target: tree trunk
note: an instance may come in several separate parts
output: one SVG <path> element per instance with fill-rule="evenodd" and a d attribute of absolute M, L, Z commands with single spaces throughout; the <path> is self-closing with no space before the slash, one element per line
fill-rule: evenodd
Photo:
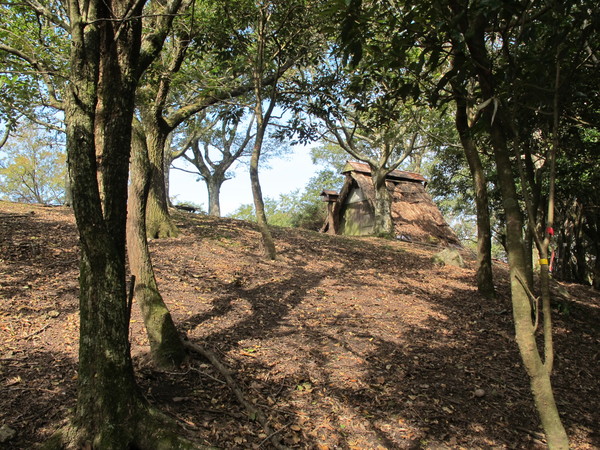
<path fill-rule="evenodd" d="M 169 208 L 174 207 L 169 196 L 170 188 L 170 168 L 172 163 L 174 159 L 171 151 L 172 133 L 169 133 L 167 139 L 165 143 L 165 150 L 163 154 L 164 158 L 164 166 L 163 164 L 165 189 L 167 200 L 167 207 Z"/>
<path fill-rule="evenodd" d="M 255 143 L 250 164 L 250 177 L 256 216 L 259 229 L 261 233 L 263 249 L 265 257 L 272 260 L 276 259 L 276 251 L 274 242 L 266 217 L 263 198 L 258 173 L 258 167 L 260 156 L 261 144 Z"/>
<path fill-rule="evenodd" d="M 600 291 L 600 245 L 596 245 L 595 264 L 594 262 L 592 277 L 592 287 L 596 290 Z"/>
<path fill-rule="evenodd" d="M 587 283 L 586 277 L 587 271 L 586 251 L 585 246 L 584 223 L 583 206 L 580 202 L 576 202 L 573 220 L 573 235 L 575 251 L 576 268 L 573 272 L 575 275 L 575 280 L 579 283 Z"/>
<path fill-rule="evenodd" d="M 485 176 L 482 163 L 475 142 L 472 138 L 468 121 L 466 100 L 461 87 L 457 85 L 452 85 L 455 92 L 456 112 L 455 123 L 469 167 L 475 192 L 477 235 L 477 268 L 476 279 L 479 292 L 486 297 L 491 298 L 495 297 L 495 291 L 493 280 L 491 249 L 491 231 L 489 206 Z M 464 61 L 464 55 L 461 54 L 460 62 Z M 455 62 L 460 58 L 456 55 Z"/>
<path fill-rule="evenodd" d="M 498 180 L 502 195 L 507 224 L 507 246 L 509 262 L 511 291 L 516 338 L 524 365 L 530 377 L 530 383 L 535 403 L 550 447 L 560 449 L 569 449 L 568 438 L 560 419 L 555 401 L 550 379 L 552 355 L 545 353 L 545 359 L 548 366 L 542 361 L 537 346 L 534 327 L 531 320 L 532 312 L 527 292 L 525 288 L 527 268 L 525 249 L 521 237 L 523 229 L 514 180 L 503 135 L 499 125 L 494 125 L 492 129 L 492 140 L 498 172 Z"/>
<path fill-rule="evenodd" d="M 143 133 L 134 133 L 132 144 L 131 173 L 129 187 L 129 192 L 127 226 L 127 246 L 130 269 L 135 278 L 134 297 L 141 309 L 151 349 L 152 357 L 155 364 L 160 367 L 170 367 L 177 366 L 183 361 L 186 353 L 174 323 L 158 289 L 147 243 L 145 220 L 145 212 L 150 182 L 151 169 Z"/>
<path fill-rule="evenodd" d="M 135 383 L 129 350 L 128 333 L 129 311 L 126 299 L 125 264 L 125 228 L 128 160 L 129 156 L 135 82 L 129 66 L 119 67 L 121 60 L 113 53 L 119 51 L 122 58 L 134 58 L 139 51 L 141 21 L 134 21 L 120 36 L 120 42 L 113 42 L 115 33 L 109 20 L 113 14 L 123 14 L 124 3 L 108 5 L 102 2 L 93 2 L 88 10 L 80 11 L 76 2 L 69 6 L 72 39 L 71 54 L 71 82 L 68 89 L 65 116 L 67 127 L 67 146 L 70 176 L 72 181 L 73 205 L 81 243 L 80 288 L 80 324 L 78 396 L 74 423 L 79 432 L 81 443 L 88 442 L 95 448 L 122 448 L 132 441 L 135 419 L 143 401 Z M 102 176 L 103 190 L 98 185 L 96 157 L 97 143 L 95 137 L 98 133 L 102 135 L 102 148 L 98 148 L 105 166 L 111 168 Z M 96 114 L 97 104 L 112 110 L 111 120 L 105 120 L 108 114 Z M 107 22 L 97 27 L 89 23 L 103 19 Z M 135 15 L 139 17 L 144 2 L 140 2 Z M 104 192 L 104 209 L 100 196 L 100 191 Z"/>
<path fill-rule="evenodd" d="M 73 203 L 72 194 L 72 190 L 70 177 L 68 171 L 67 171 L 65 175 L 65 188 L 64 203 L 63 201 L 64 206 L 71 207 Z"/>
<path fill-rule="evenodd" d="M 595 253 L 595 261 L 592 270 L 592 285 L 595 290 L 600 290 L 600 215 L 596 212 L 592 212 L 587 216 L 589 237 L 592 243 L 592 247 Z"/>
<path fill-rule="evenodd" d="M 568 438 L 559 416 L 550 380 L 550 367 L 546 366 L 540 357 L 535 336 L 535 330 L 531 320 L 531 307 L 525 286 L 526 264 L 526 255 L 522 239 L 523 225 L 513 173 L 503 127 L 502 109 L 495 115 L 491 104 L 484 109 L 485 119 L 490 127 L 490 134 L 506 220 L 507 244 L 513 312 L 517 342 L 524 365 L 529 376 L 535 404 L 550 447 L 558 449 L 569 449 Z M 462 30 L 476 70 L 480 88 L 485 99 L 496 99 L 495 85 L 484 39 L 486 20 L 483 16 L 477 16 L 469 28 Z M 551 355 L 545 355 L 551 367 Z M 458 7 L 459 14 L 465 12 Z"/>
<path fill-rule="evenodd" d="M 265 134 L 276 102 L 277 80 L 274 80 L 267 110 L 263 113 L 263 86 L 262 79 L 265 68 L 265 50 L 267 37 L 268 9 L 266 3 L 259 6 L 259 15 L 257 23 L 258 40 L 255 58 L 253 62 L 253 76 L 255 100 L 254 112 L 257 123 L 257 130 L 250 162 L 250 177 L 256 216 L 259 229 L 261 233 L 263 249 L 265 257 L 272 260 L 276 259 L 276 250 L 274 241 L 268 225 L 265 212 L 261 186 L 259 181 L 258 168 Z"/>
<path fill-rule="evenodd" d="M 533 289 L 534 283 L 534 269 L 533 265 L 534 247 L 534 237 L 530 227 L 526 226 L 523 232 L 524 236 L 523 241 L 525 257 L 525 278 L 527 282 L 528 289 Z"/>
<path fill-rule="evenodd" d="M 208 214 L 214 217 L 221 217 L 220 204 L 220 190 L 222 185 L 224 181 L 224 176 L 214 172 L 206 182 L 208 194 L 208 201 L 209 205 Z"/>
<path fill-rule="evenodd" d="M 178 236 L 179 232 L 170 215 L 168 207 L 168 193 L 166 189 L 165 178 L 165 148 L 170 130 L 167 126 L 161 126 L 158 119 L 150 114 L 144 113 L 142 117 L 146 138 L 149 158 L 151 166 L 150 187 L 146 211 L 146 220 L 147 234 L 149 238 L 166 238 Z"/>
<path fill-rule="evenodd" d="M 392 199 L 391 195 L 387 187 L 386 182 L 387 171 L 383 169 L 375 170 L 375 168 L 371 166 L 372 176 L 372 180 L 375 192 L 374 215 L 374 232 L 375 236 L 390 237 L 394 236 L 394 228 L 391 211 Z"/>

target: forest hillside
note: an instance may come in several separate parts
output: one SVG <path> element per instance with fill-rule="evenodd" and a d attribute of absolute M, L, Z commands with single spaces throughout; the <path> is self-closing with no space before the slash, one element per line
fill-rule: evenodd
<path fill-rule="evenodd" d="M 495 263 L 498 299 L 485 301 L 474 286 L 475 261 L 465 253 L 466 269 L 432 264 L 435 247 L 381 239 L 332 236 L 293 229 L 273 228 L 279 259 L 270 262 L 261 257 L 260 236 L 253 223 L 173 212 L 182 232 L 179 238 L 151 241 L 150 245 L 160 290 L 180 331 L 190 340 L 212 351 L 228 369 L 247 400 L 261 409 L 280 441 L 289 448 L 348 449 L 439 448 L 543 448 L 545 443 L 516 344 L 504 263 Z M 78 328 L 78 241 L 71 209 L 0 202 L 0 424 L 3 434 L 1 448 L 29 448 L 49 437 L 76 404 Z M 211 362 L 192 358 L 176 371 L 161 371 L 152 367 L 141 314 L 134 302 L 130 334 L 137 380 L 145 396 L 179 423 L 182 433 L 202 443 L 228 449 L 271 448 L 268 434 L 244 408 Z M 600 383 L 600 294 L 587 287 L 553 283 L 556 357 L 553 381 L 559 409 L 574 449 L 600 448 Z"/>

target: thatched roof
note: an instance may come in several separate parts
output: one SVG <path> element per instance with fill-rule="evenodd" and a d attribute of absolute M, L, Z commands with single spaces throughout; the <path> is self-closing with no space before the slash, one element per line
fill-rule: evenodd
<path fill-rule="evenodd" d="M 445 221 L 441 213 L 425 189 L 426 179 L 419 174 L 394 170 L 386 178 L 386 185 L 392 197 L 392 217 L 396 236 L 402 239 L 424 242 L 438 242 L 459 245 L 459 240 L 453 231 Z M 330 228 L 332 223 L 339 223 L 342 217 L 349 194 L 358 188 L 364 197 L 369 209 L 373 215 L 375 199 L 375 191 L 371 177 L 371 170 L 367 164 L 355 162 L 348 162 L 342 171 L 346 176 L 346 180 L 338 196 L 330 195 L 331 201 L 335 203 L 329 212 L 334 215 L 335 222 L 329 218 L 324 230 Z"/>
<path fill-rule="evenodd" d="M 386 178 L 390 180 L 404 180 L 413 181 L 426 182 L 426 179 L 420 174 L 416 173 L 397 170 L 393 170 L 389 172 Z M 344 174 L 351 172 L 366 174 L 370 176 L 371 174 L 371 169 L 368 164 L 354 161 L 347 161 L 346 165 L 343 167 L 342 172 Z"/>
<path fill-rule="evenodd" d="M 391 190 L 389 181 L 387 185 L 392 195 L 392 217 L 396 236 L 406 236 L 413 240 L 426 242 L 437 241 L 455 245 L 460 244 L 457 236 L 447 223 L 437 206 L 426 191 L 424 185 L 413 183 L 401 183 L 394 185 Z"/>

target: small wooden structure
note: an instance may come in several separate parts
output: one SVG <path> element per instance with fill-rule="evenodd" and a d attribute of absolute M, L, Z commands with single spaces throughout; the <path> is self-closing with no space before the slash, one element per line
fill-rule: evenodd
<path fill-rule="evenodd" d="M 416 173 L 394 170 L 386 178 L 386 185 L 392 197 L 391 211 L 396 238 L 411 241 L 460 245 L 457 237 L 449 226 L 425 189 L 427 182 L 423 176 Z M 345 182 L 340 192 L 330 191 L 322 191 L 321 195 L 328 204 L 328 217 L 321 230 L 330 234 L 363 235 L 373 234 L 374 228 L 374 213 L 375 191 L 371 177 L 371 170 L 367 164 L 356 162 L 347 162 L 342 171 L 345 176 Z"/>

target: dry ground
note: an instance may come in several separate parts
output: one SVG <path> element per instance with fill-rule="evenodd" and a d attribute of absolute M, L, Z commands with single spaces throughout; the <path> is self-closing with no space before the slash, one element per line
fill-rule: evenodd
<path fill-rule="evenodd" d="M 473 262 L 465 269 L 433 266 L 430 260 L 435 249 L 373 238 L 346 238 L 288 229 L 274 229 L 279 256 L 273 263 L 260 258 L 259 235 L 250 223 L 178 213 L 182 237 L 150 243 L 161 289 L 177 324 L 190 340 L 213 350 L 231 370 L 248 398 L 263 409 L 281 442 L 292 448 L 313 449 L 472 448 L 533 448 L 544 444 L 513 336 L 512 320 L 502 264 L 497 267 L 499 298 L 491 302 L 480 297 L 473 285 Z M 69 209 L 0 203 L 0 426 L 7 425 L 18 433 L 3 448 L 29 448 L 48 437 L 65 420 L 74 404 L 77 370 L 77 240 L 73 217 Z M 148 400 L 178 420 L 185 432 L 202 442 L 228 449 L 271 448 L 259 424 L 244 412 L 217 371 L 207 362 L 193 358 L 173 372 L 156 371 L 149 362 L 148 349 L 138 309 L 134 307 L 131 340 L 139 384 Z M 556 367 L 553 379 L 561 413 L 575 449 L 600 448 L 600 386 L 596 378 L 600 368 L 600 296 L 586 287 L 565 285 L 572 297 L 555 311 Z"/>

